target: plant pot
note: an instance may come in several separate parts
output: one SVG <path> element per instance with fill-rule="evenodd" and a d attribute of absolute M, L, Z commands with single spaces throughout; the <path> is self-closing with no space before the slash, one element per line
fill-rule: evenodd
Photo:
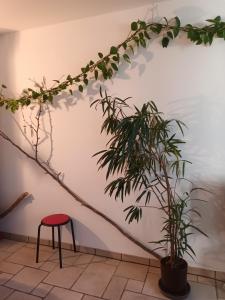
<path fill-rule="evenodd" d="M 173 299 L 185 299 L 188 294 L 189 294 L 190 290 L 190 286 L 187 281 L 187 271 L 188 267 L 187 262 L 183 259 L 178 257 L 173 265 L 170 264 L 170 257 L 165 257 L 161 259 L 161 278 L 159 281 L 159 285 L 162 292 L 167 296 L 168 296 Z"/>

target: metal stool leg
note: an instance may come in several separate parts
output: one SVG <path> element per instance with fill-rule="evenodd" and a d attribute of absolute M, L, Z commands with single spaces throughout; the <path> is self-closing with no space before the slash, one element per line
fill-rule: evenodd
<path fill-rule="evenodd" d="M 52 226 L 52 248 L 55 249 L 55 244 L 54 231 L 54 226 Z"/>
<path fill-rule="evenodd" d="M 60 264 L 60 268 L 62 268 L 62 259 L 61 244 L 61 239 L 60 226 L 56 226 L 58 227 L 58 237 L 59 251 L 59 256 Z"/>
<path fill-rule="evenodd" d="M 73 246 L 74 252 L 76 252 L 76 248 L 75 239 L 74 231 L 73 222 L 71 218 L 70 222 L 71 226 L 72 238 L 73 242 Z"/>
<path fill-rule="evenodd" d="M 36 263 L 38 263 L 39 257 L 39 252 L 40 238 L 40 232 L 42 224 L 39 224 L 38 229 L 37 245 L 36 252 Z"/>

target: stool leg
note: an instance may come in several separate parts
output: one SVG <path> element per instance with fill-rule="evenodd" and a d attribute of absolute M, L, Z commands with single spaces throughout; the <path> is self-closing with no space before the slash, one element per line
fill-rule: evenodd
<path fill-rule="evenodd" d="M 37 245 L 36 252 L 36 263 L 38 263 L 39 256 L 39 252 L 40 238 L 40 232 L 42 224 L 39 224 L 38 229 Z"/>
<path fill-rule="evenodd" d="M 61 245 L 61 239 L 60 226 L 56 226 L 58 227 L 58 237 L 59 251 L 59 256 L 60 264 L 60 268 L 62 268 L 62 260 Z"/>
<path fill-rule="evenodd" d="M 76 248 L 75 239 L 74 231 L 73 222 L 71 218 L 70 222 L 71 226 L 72 237 L 73 243 L 74 252 L 76 252 Z"/>
<path fill-rule="evenodd" d="M 52 248 L 55 249 L 55 244 L 54 231 L 54 226 L 52 226 Z"/>

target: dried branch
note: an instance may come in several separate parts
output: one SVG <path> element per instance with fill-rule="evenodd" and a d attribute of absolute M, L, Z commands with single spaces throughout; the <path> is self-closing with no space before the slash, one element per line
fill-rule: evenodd
<path fill-rule="evenodd" d="M 0 137 L 1 137 L 8 142 L 27 157 L 33 161 L 47 174 L 55 181 L 68 193 L 78 202 L 83 206 L 87 208 L 102 218 L 109 223 L 115 228 L 124 236 L 138 246 L 148 253 L 152 255 L 158 259 L 162 258 L 159 254 L 145 246 L 145 245 L 123 229 L 117 223 L 88 203 L 78 195 L 72 190 L 61 180 L 60 180 L 59 176 L 49 170 L 49 168 L 44 165 L 36 156 L 33 156 L 26 152 L 23 148 L 18 145 L 9 137 L 1 130 L 0 131 Z"/>
<path fill-rule="evenodd" d="M 5 212 L 0 213 L 0 219 L 4 218 L 6 216 L 17 206 L 26 198 L 31 195 L 27 192 L 24 192 L 24 193 L 20 195 L 17 199 L 9 208 L 4 211 Z"/>
<path fill-rule="evenodd" d="M 34 145 L 35 153 L 35 158 L 37 161 L 38 157 L 38 148 L 39 142 L 40 136 L 39 138 L 40 123 L 40 119 L 42 111 L 42 106 L 41 102 L 39 102 L 39 106 L 36 118 L 37 122 L 37 124 L 35 132 L 36 137 L 36 141 Z"/>

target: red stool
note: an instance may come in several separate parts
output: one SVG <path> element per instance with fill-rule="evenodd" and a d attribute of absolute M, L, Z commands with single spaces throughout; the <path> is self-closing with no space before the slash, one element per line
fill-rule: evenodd
<path fill-rule="evenodd" d="M 39 255 L 40 235 L 41 226 L 44 225 L 42 226 L 52 227 L 52 246 L 54 250 L 55 248 L 54 229 L 56 226 L 58 229 L 58 238 L 59 252 L 60 268 L 62 268 L 62 262 L 61 243 L 61 237 L 60 226 L 64 225 L 70 222 L 71 226 L 71 228 L 73 243 L 74 252 L 76 252 L 75 238 L 73 224 L 72 220 L 68 215 L 64 214 L 55 214 L 44 217 L 41 221 L 41 222 L 38 227 L 37 247 L 36 252 L 36 263 L 38 263 Z"/>

